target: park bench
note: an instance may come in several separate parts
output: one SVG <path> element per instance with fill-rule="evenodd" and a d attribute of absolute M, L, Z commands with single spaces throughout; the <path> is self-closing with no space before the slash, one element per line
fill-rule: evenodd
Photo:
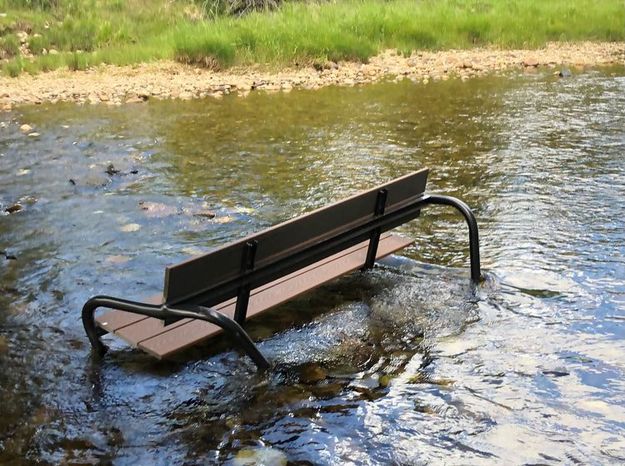
<path fill-rule="evenodd" d="M 455 207 L 464 215 L 469 227 L 471 278 L 476 284 L 480 279 L 478 227 L 474 215 L 466 204 L 455 198 L 425 193 L 428 170 L 422 169 L 382 185 L 215 249 L 208 253 L 166 268 L 163 295 L 144 303 L 107 296 L 96 296 L 89 299 L 82 309 L 82 319 L 87 334 L 96 354 L 103 355 L 107 349 L 100 339 L 105 333 L 111 333 L 158 358 L 164 358 L 223 332 L 229 335 L 260 369 L 269 368 L 269 363 L 242 327 L 246 320 L 349 272 L 373 267 L 376 260 L 410 245 L 414 240 L 389 232 L 394 228 L 418 217 L 423 208 L 430 205 L 446 205 Z M 101 308 L 107 311 L 95 314 Z"/>

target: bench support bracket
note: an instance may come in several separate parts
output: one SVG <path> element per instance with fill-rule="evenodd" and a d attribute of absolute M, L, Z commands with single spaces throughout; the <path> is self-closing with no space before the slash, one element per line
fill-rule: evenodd
<path fill-rule="evenodd" d="M 96 325 L 95 320 L 95 313 L 97 309 L 102 308 L 116 309 L 159 319 L 165 321 L 178 320 L 184 318 L 196 319 L 206 321 L 220 327 L 237 342 L 239 347 L 249 356 L 259 369 L 263 370 L 268 369 L 270 365 L 246 332 L 237 322 L 225 315 L 211 308 L 197 305 L 182 305 L 172 308 L 165 305 L 155 305 L 125 300 L 108 296 L 95 296 L 88 300 L 83 307 L 82 312 L 83 325 L 92 346 L 98 355 L 102 355 L 108 350 L 99 338 L 107 332 Z"/>

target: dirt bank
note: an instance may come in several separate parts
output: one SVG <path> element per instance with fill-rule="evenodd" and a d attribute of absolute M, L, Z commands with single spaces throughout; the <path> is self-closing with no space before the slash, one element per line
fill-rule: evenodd
<path fill-rule="evenodd" d="M 17 78 L 0 77 L 0 109 L 9 110 L 19 105 L 63 101 L 80 103 L 117 105 L 142 102 L 151 99 L 190 99 L 211 96 L 219 99 L 225 94 L 236 93 L 244 96 L 255 90 L 287 92 L 295 88 L 311 89 L 331 85 L 357 85 L 389 78 L 427 82 L 432 80 L 453 78 L 464 79 L 488 73 L 516 68 L 530 69 L 541 66 L 552 67 L 557 74 L 562 66 L 581 67 L 625 63 L 625 43 L 553 43 L 540 50 L 506 50 L 488 49 L 454 50 L 435 52 L 415 52 L 409 57 L 400 56 L 391 49 L 375 57 L 367 64 L 327 62 L 314 67 L 268 72 L 252 67 L 231 69 L 222 73 L 186 66 L 173 62 L 161 62 L 128 67 L 103 66 L 84 72 L 59 71 L 33 76 L 24 75 Z"/>

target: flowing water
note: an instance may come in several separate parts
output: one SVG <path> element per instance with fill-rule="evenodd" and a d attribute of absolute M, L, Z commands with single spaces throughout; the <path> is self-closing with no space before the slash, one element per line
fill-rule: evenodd
<path fill-rule="evenodd" d="M 396 83 L 189 102 L 159 102 L 115 108 L 64 104 L 21 108 L 0 118 L 0 324 L 0 464 L 114 464 L 118 465 L 273 464 L 625 464 L 625 69 L 580 70 L 562 80 L 548 72 L 429 83 Z M 487 279 L 476 291 L 469 284 L 467 230 L 458 214 L 444 207 L 433 208 L 399 230 L 417 240 L 396 259 L 369 272 L 349 275 L 263 316 L 249 326 L 250 333 L 278 369 L 259 376 L 250 361 L 223 340 L 210 342 L 162 363 L 111 338 L 112 349 L 101 362 L 93 358 L 79 318 L 81 305 L 90 295 L 103 293 L 138 299 L 160 292 L 164 266 L 426 165 L 431 169 L 428 191 L 458 196 L 473 207 L 481 227 L 483 265 Z M 39 136 L 23 135 L 18 126 L 30 123 Z"/>

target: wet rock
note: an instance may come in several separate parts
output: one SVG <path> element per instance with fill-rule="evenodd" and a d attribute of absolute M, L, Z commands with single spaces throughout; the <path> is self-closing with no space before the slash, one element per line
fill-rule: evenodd
<path fill-rule="evenodd" d="M 32 132 L 28 134 L 28 137 L 34 137 L 32 138 L 40 136 L 40 133 L 36 132 Z"/>
<path fill-rule="evenodd" d="M 17 203 L 5 208 L 5 212 L 12 214 L 20 211 L 24 208 L 19 204 Z"/>
<path fill-rule="evenodd" d="M 567 68 L 563 68 L 558 72 L 558 76 L 561 78 L 567 78 L 572 76 L 572 75 L 571 71 Z"/>
<path fill-rule="evenodd" d="M 384 374 L 380 376 L 378 381 L 380 385 L 380 386 L 385 388 L 389 386 L 392 380 L 392 376 L 388 374 Z"/>
<path fill-rule="evenodd" d="M 418 372 L 409 378 L 407 382 L 411 384 L 416 384 L 427 383 L 427 378 L 425 374 L 421 372 Z"/>
<path fill-rule="evenodd" d="M 120 173 L 120 170 L 116 169 L 113 164 L 109 164 L 104 172 L 111 176 L 115 175 Z"/>
<path fill-rule="evenodd" d="M 110 431 L 107 436 L 107 444 L 112 447 L 120 447 L 124 445 L 125 441 L 122 431 L 120 429 L 113 427 Z"/>
<path fill-rule="evenodd" d="M 317 364 L 313 363 L 309 363 L 304 365 L 299 368 L 299 379 L 301 383 L 308 384 L 312 384 L 327 379 L 327 372 Z"/>
<path fill-rule="evenodd" d="M 31 126 L 27 124 L 22 124 L 20 127 L 20 131 L 23 133 L 28 133 L 32 131 L 33 130 L 32 126 Z"/>
<path fill-rule="evenodd" d="M 135 223 L 129 223 L 131 224 L 122 225 L 124 226 L 120 227 L 120 231 L 126 233 L 139 231 L 141 227 L 139 224 Z"/>
<path fill-rule="evenodd" d="M 161 203 L 142 201 L 138 202 L 140 207 L 148 217 L 160 218 L 177 214 L 178 210 L 175 206 L 171 206 Z"/>
<path fill-rule="evenodd" d="M 146 101 L 140 97 L 135 95 L 136 96 L 131 96 L 127 98 L 126 97 L 125 104 L 142 103 Z"/>
<path fill-rule="evenodd" d="M 211 219 L 215 218 L 216 214 L 213 212 L 209 210 L 203 210 L 196 212 L 193 215 L 194 217 L 198 217 Z M 230 220 L 226 221 L 222 221 L 218 223 L 228 223 Z M 230 219 L 230 217 L 223 217 L 221 218 L 226 218 Z"/>
<path fill-rule="evenodd" d="M 129 256 L 121 255 L 113 255 L 106 257 L 105 261 L 108 263 L 113 264 L 122 264 L 126 263 L 131 259 Z"/>
<path fill-rule="evenodd" d="M 257 448 L 247 448 L 238 452 L 232 462 L 233 466 L 286 466 L 288 461 L 285 453 L 275 448 L 269 447 L 261 447 Z"/>
<path fill-rule="evenodd" d="M 371 390 L 379 387 L 380 385 L 378 376 L 374 374 L 374 375 L 364 377 L 364 378 L 355 380 L 349 385 L 357 390 Z"/>
<path fill-rule="evenodd" d="M 0 336 L 0 354 L 4 354 L 8 351 L 9 345 L 8 347 L 8 342 L 5 336 L 1 335 Z"/>
<path fill-rule="evenodd" d="M 557 370 L 544 370 L 541 372 L 545 375 L 556 377 L 562 377 L 570 375 L 569 371 L 563 370 L 559 370 L 555 369 Z"/>
<path fill-rule="evenodd" d="M 539 62 L 536 57 L 535 57 L 529 56 L 531 57 L 526 57 L 523 61 L 523 66 L 528 67 L 537 67 L 539 64 Z"/>
<path fill-rule="evenodd" d="M 0 250 L 0 256 L 5 256 L 3 257 L 7 260 L 17 260 L 17 257 L 9 252 L 4 250 Z"/>
<path fill-rule="evenodd" d="M 235 219 L 232 217 L 227 215 L 225 216 L 217 217 L 212 220 L 216 223 L 221 224 L 229 223 L 233 221 Z"/>
<path fill-rule="evenodd" d="M 417 401 L 415 401 L 415 411 L 425 414 L 428 414 L 433 415 L 437 414 L 435 410 L 430 406 L 424 405 Z"/>

